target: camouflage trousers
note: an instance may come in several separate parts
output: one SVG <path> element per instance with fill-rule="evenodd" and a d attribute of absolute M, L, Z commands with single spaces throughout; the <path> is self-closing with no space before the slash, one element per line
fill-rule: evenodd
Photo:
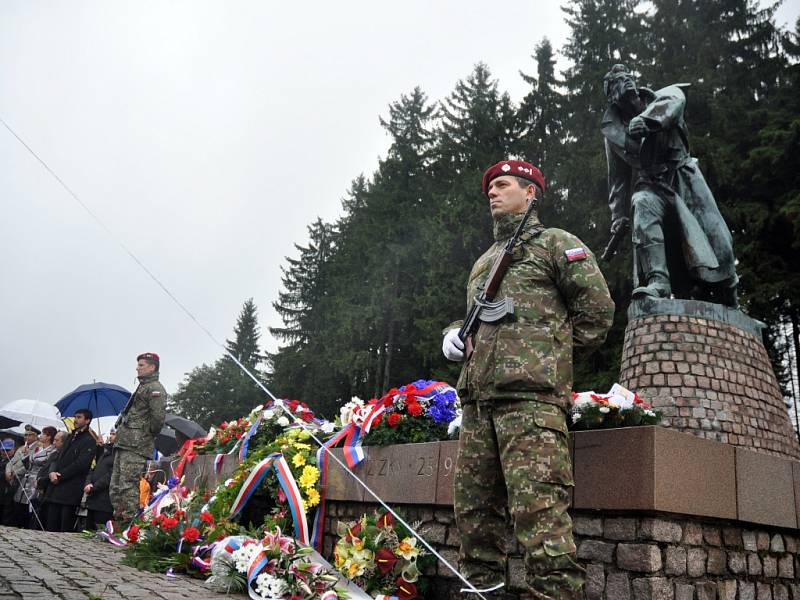
<path fill-rule="evenodd" d="M 139 508 L 139 482 L 147 467 L 147 459 L 139 454 L 128 450 L 116 449 L 115 452 L 113 470 L 109 488 L 110 499 L 114 510 L 115 520 L 122 525 L 126 526 L 133 519 Z"/>
<path fill-rule="evenodd" d="M 455 477 L 454 509 L 461 542 L 459 561 L 460 571 L 476 588 L 506 582 L 507 561 L 506 536 L 509 515 L 513 523 L 514 534 L 525 552 L 526 581 L 536 599 L 581 599 L 585 571 L 576 561 L 571 519 L 567 511 L 569 503 L 569 488 L 573 483 L 565 414 L 559 407 L 552 404 L 523 400 L 465 404 L 459 440 L 459 449 Z"/>

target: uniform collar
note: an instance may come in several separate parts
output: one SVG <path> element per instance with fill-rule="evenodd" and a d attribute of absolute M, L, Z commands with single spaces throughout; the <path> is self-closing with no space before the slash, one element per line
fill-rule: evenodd
<path fill-rule="evenodd" d="M 150 382 L 159 380 L 158 379 L 158 372 L 148 375 L 138 377 L 140 384 L 150 383 Z"/>
<path fill-rule="evenodd" d="M 524 213 L 518 213 L 516 214 L 503 214 L 494 220 L 493 229 L 494 238 L 496 242 L 501 242 L 509 239 L 514 233 L 524 217 Z M 529 229 L 537 225 L 541 225 L 535 207 L 527 222 L 527 228 Z"/>

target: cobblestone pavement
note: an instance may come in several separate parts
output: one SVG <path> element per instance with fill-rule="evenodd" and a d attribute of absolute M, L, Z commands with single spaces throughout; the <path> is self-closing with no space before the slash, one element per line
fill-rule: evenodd
<path fill-rule="evenodd" d="M 82 600 L 89 598 L 96 600 L 146 599 L 159 600 L 224 600 L 229 597 L 209 590 L 201 581 L 182 576 L 172 577 L 141 571 L 121 564 L 122 551 L 110 544 L 97 540 L 84 539 L 80 534 L 54 533 L 19 529 L 0 526 L 0 600 L 43 600 L 47 599 Z M 232 595 L 231 600 L 246 599 L 245 595 Z"/>

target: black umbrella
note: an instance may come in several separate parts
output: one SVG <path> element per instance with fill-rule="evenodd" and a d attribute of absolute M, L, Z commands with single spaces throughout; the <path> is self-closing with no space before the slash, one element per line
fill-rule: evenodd
<path fill-rule="evenodd" d="M 11 430 L 4 429 L 0 429 L 0 439 L 13 438 L 21 442 L 24 442 L 24 434 Z"/>
<path fill-rule="evenodd" d="M 165 424 L 183 435 L 188 439 L 199 438 L 203 438 L 207 436 L 207 432 L 197 423 L 188 419 L 172 414 L 167 414 Z"/>
<path fill-rule="evenodd" d="M 177 451 L 178 447 L 175 430 L 165 425 L 156 437 L 155 444 L 156 449 L 164 456 L 171 456 Z"/>
<path fill-rule="evenodd" d="M 0 415 L 0 428 L 7 428 L 14 427 L 22 423 L 22 421 L 13 419 Z"/>

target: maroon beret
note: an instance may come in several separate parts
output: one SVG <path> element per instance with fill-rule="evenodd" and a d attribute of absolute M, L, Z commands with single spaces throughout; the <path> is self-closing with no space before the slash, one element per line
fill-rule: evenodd
<path fill-rule="evenodd" d="M 538 168 L 527 162 L 518 160 L 508 160 L 499 162 L 487 169 L 483 176 L 482 185 L 482 190 L 484 195 L 488 195 L 488 190 L 490 182 L 497 177 L 507 175 L 524 178 L 537 185 L 544 193 L 545 187 L 545 183 L 544 176 Z"/>
<path fill-rule="evenodd" d="M 146 352 L 137 356 L 137 360 L 144 360 L 152 363 L 159 367 L 160 364 L 160 357 L 155 353 L 150 352 Z"/>

